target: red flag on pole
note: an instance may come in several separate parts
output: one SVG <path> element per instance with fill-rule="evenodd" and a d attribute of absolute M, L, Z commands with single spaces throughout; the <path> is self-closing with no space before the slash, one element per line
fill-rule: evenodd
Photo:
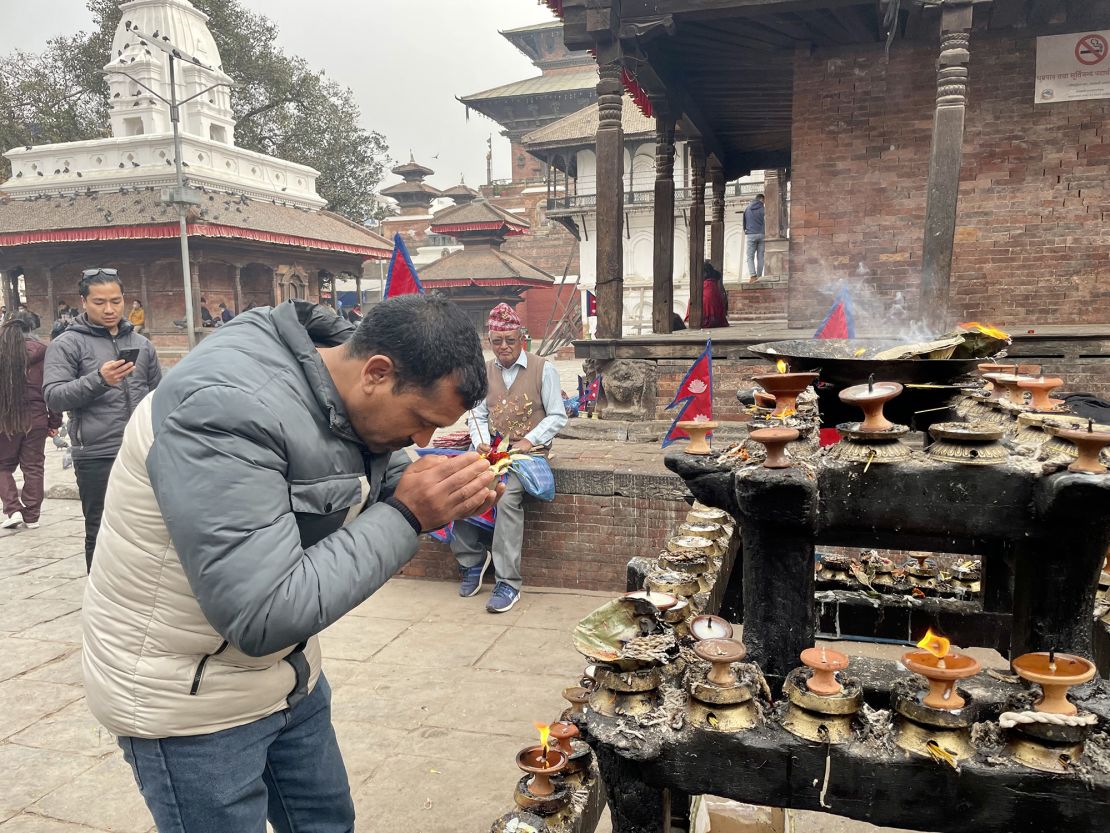
<path fill-rule="evenodd" d="M 399 232 L 394 237 L 394 248 L 390 262 L 383 300 L 407 294 L 423 294 L 424 290 Z"/>
<path fill-rule="evenodd" d="M 671 403 L 667 407 L 667 411 L 677 405 L 681 406 L 662 443 L 664 448 L 679 439 L 689 439 L 687 431 L 675 427 L 679 421 L 701 419 L 712 420 L 712 367 L 711 340 L 707 340 L 705 349 L 695 361 L 681 382 Z"/>
<path fill-rule="evenodd" d="M 842 290 L 837 295 L 831 308 L 823 321 L 815 333 L 814 338 L 821 339 L 855 338 L 854 323 L 851 308 L 850 297 L 847 290 Z"/>

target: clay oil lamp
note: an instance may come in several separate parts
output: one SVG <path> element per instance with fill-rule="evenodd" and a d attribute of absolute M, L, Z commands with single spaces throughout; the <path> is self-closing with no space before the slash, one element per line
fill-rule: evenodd
<path fill-rule="evenodd" d="M 687 512 L 687 522 L 692 523 L 715 523 L 725 526 L 731 524 L 732 520 L 730 515 L 724 510 L 717 508 L 696 504 Z"/>
<path fill-rule="evenodd" d="M 1017 385 L 1020 389 L 1031 391 L 1031 407 L 1037 411 L 1049 411 L 1056 410 L 1063 404 L 1062 400 L 1050 398 L 1051 391 L 1063 385 L 1063 380 L 1057 377 L 1050 377 L 1038 376 L 1036 377 L 1019 378 Z"/>
<path fill-rule="evenodd" d="M 688 669 L 686 681 L 691 696 L 688 702 L 688 718 L 692 724 L 720 731 L 738 731 L 750 728 L 756 724 L 758 715 L 750 688 L 741 681 L 732 665 L 743 660 L 746 655 L 746 647 L 740 642 L 729 637 L 698 640 L 693 646 L 694 654 L 710 664 L 708 669 L 703 665 L 695 665 Z"/>
<path fill-rule="evenodd" d="M 1050 772 L 1068 772 L 1083 754 L 1085 741 L 1098 722 L 1090 713 L 1081 713 L 1067 697 L 1068 688 L 1090 681 L 1096 674 L 1096 666 L 1086 658 L 1050 651 L 1022 655 L 1012 661 L 1013 670 L 1024 680 L 1041 686 L 1042 695 L 1033 706 L 1033 714 L 1045 714 L 1047 721 L 1025 719 L 1022 713 L 1000 715 L 1000 725 L 1009 731 L 1008 751 L 1018 761 L 1029 768 Z"/>
<path fill-rule="evenodd" d="M 732 624 L 720 616 L 704 614 L 693 618 L 690 623 L 690 632 L 692 637 L 698 641 L 710 639 L 731 639 L 735 633 Z"/>
<path fill-rule="evenodd" d="M 1035 377 L 1042 375 L 1042 366 L 1037 364 L 1018 364 L 1015 371 L 1016 375 L 1022 376 Z"/>
<path fill-rule="evenodd" d="M 958 761 L 974 754 L 970 742 L 970 726 L 974 722 L 976 709 L 956 690 L 958 681 L 973 676 L 982 669 L 974 658 L 950 651 L 950 641 L 929 631 L 917 645 L 921 650 L 907 652 L 902 658 L 903 666 L 926 679 L 928 686 L 924 693 L 901 693 L 895 696 L 894 708 L 900 719 L 896 722 L 895 743 L 909 752 L 934 758 L 947 756 Z"/>
<path fill-rule="evenodd" d="M 840 587 L 851 586 L 854 582 L 851 570 L 853 560 L 850 556 L 837 554 L 820 554 L 818 563 L 820 567 L 816 577 L 818 585 L 824 588 L 832 586 Z"/>
<path fill-rule="evenodd" d="M 842 423 L 836 427 L 843 440 L 827 450 L 828 458 L 848 462 L 862 463 L 868 466 L 872 463 L 890 463 L 905 460 L 910 456 L 910 449 L 900 442 L 900 438 L 909 433 L 909 427 L 890 422 L 883 414 L 885 404 L 903 392 L 903 386 L 895 382 L 875 382 L 872 376 L 867 383 L 846 388 L 839 393 L 842 402 L 859 407 L 864 413 L 864 419 L 859 422 Z"/>
<path fill-rule="evenodd" d="M 716 542 L 728 537 L 725 533 L 723 525 L 715 522 L 707 523 L 686 521 L 679 526 L 677 532 L 678 536 L 692 536 Z"/>
<path fill-rule="evenodd" d="M 679 600 L 674 594 L 663 592 L 658 592 L 647 590 L 640 590 L 638 591 L 633 591 L 623 594 L 622 598 L 639 602 L 645 602 L 656 608 L 661 613 L 665 613 L 675 606 Z"/>
<path fill-rule="evenodd" d="M 981 566 L 974 562 L 966 562 L 953 567 L 949 581 L 952 587 L 962 596 L 980 592 L 981 583 Z"/>
<path fill-rule="evenodd" d="M 932 589 L 936 587 L 939 572 L 937 562 L 925 554 L 911 554 L 912 561 L 906 562 L 904 569 L 905 576 L 910 586 L 925 589 Z"/>
<path fill-rule="evenodd" d="M 862 408 L 865 420 L 857 424 L 860 431 L 870 433 L 887 432 L 896 426 L 884 416 L 883 409 L 885 404 L 902 393 L 904 387 L 898 382 L 874 382 L 872 377 L 867 383 L 846 388 L 839 393 L 839 397 L 842 402 Z"/>
<path fill-rule="evenodd" d="M 592 757 L 591 751 L 588 745 L 580 739 L 580 731 L 574 723 L 566 721 L 558 721 L 550 725 L 549 731 L 552 747 L 567 756 L 566 774 L 571 775 L 582 771 L 587 768 Z"/>
<path fill-rule="evenodd" d="M 680 529 L 677 535 L 668 538 L 665 547 L 667 551 L 672 553 L 685 552 L 697 553 L 708 558 L 713 558 L 721 555 L 724 549 L 719 537 L 700 534 L 691 534 Z"/>
<path fill-rule="evenodd" d="M 566 806 L 570 792 L 564 784 L 551 780 L 565 770 L 568 759 L 566 754 L 549 746 L 549 728 L 547 724 L 537 723 L 540 732 L 541 742 L 539 746 L 529 746 L 519 751 L 516 757 L 516 765 L 526 774 L 518 783 L 515 796 L 517 805 L 522 809 L 541 815 L 553 815 Z"/>
<path fill-rule="evenodd" d="M 753 394 L 755 406 L 760 411 L 765 411 L 769 412 L 774 410 L 776 404 L 776 400 L 774 396 L 764 391 L 755 390 Z"/>
<path fill-rule="evenodd" d="M 984 380 L 988 391 L 995 391 L 992 381 L 988 378 L 988 374 L 1000 373 L 1007 374 L 1015 374 L 1018 366 L 1010 364 L 984 363 L 979 363 L 977 368 L 981 376 Z"/>
<path fill-rule="evenodd" d="M 1015 374 L 1007 373 L 990 373 L 983 376 L 992 382 L 998 394 L 997 398 L 1014 405 L 1024 405 L 1024 392 L 1017 384 L 1024 378 Z"/>
<path fill-rule="evenodd" d="M 677 428 L 683 430 L 689 434 L 690 440 L 685 449 L 685 453 L 702 456 L 710 454 L 712 450 L 707 437 L 718 425 L 716 421 L 705 419 L 696 419 L 694 420 L 683 420 L 676 423 Z"/>
<path fill-rule="evenodd" d="M 767 393 L 775 397 L 775 408 L 771 416 L 778 418 L 784 418 L 795 414 L 797 409 L 797 397 L 819 378 L 819 373 L 805 372 L 791 373 L 785 362 L 780 359 L 776 364 L 777 373 L 759 375 L 752 378 Z"/>
<path fill-rule="evenodd" d="M 934 441 L 925 449 L 926 456 L 938 461 L 966 465 L 991 465 L 1003 463 L 1008 460 L 1008 452 L 1000 440 L 1004 432 L 1003 428 L 997 425 L 982 423 L 943 422 L 934 424 L 928 428 Z"/>
<path fill-rule="evenodd" d="M 670 569 L 660 569 L 650 572 L 645 579 L 646 589 L 652 592 L 671 595 L 677 598 L 690 598 L 702 589 L 698 574 Z"/>
<path fill-rule="evenodd" d="M 789 705 L 782 719 L 783 727 L 793 734 L 815 742 L 830 743 L 845 743 L 852 739 L 852 716 L 862 707 L 863 697 L 862 689 L 858 681 L 836 676 L 848 668 L 849 660 L 845 654 L 822 646 L 805 649 L 800 656 L 804 667 L 795 669 L 787 675 L 783 689 L 788 698 Z"/>
<path fill-rule="evenodd" d="M 1077 459 L 1068 466 L 1068 471 L 1095 474 L 1105 474 L 1108 469 L 1100 460 L 1100 455 L 1103 449 L 1110 445 L 1110 428 L 1099 426 L 1100 430 L 1095 430 L 1094 422 L 1090 419 L 1085 429 L 1066 428 L 1054 430 L 1056 437 L 1069 441 L 1075 446 L 1077 453 Z"/>
<path fill-rule="evenodd" d="M 897 583 L 894 576 L 895 563 L 890 559 L 877 553 L 873 553 L 865 559 L 872 575 L 871 580 L 872 587 L 880 592 L 891 592 Z"/>
<path fill-rule="evenodd" d="M 590 694 L 590 690 L 582 686 L 572 686 L 564 689 L 562 693 L 562 698 L 570 703 L 570 707 L 563 711 L 562 720 L 570 720 L 577 716 L 584 716 L 586 711 L 586 706 L 589 700 Z"/>
<path fill-rule="evenodd" d="M 964 708 L 966 701 L 958 692 L 956 686 L 957 681 L 977 674 L 981 669 L 980 664 L 973 657 L 950 652 L 950 642 L 946 638 L 935 635 L 930 630 L 917 646 L 924 650 L 906 652 L 901 661 L 909 670 L 926 678 L 929 688 L 922 701 L 925 706 L 938 710 L 957 711 Z"/>
<path fill-rule="evenodd" d="M 1036 712 L 1073 716 L 1078 713 L 1077 707 L 1067 699 L 1068 688 L 1088 682 L 1094 677 L 1096 670 L 1094 663 L 1082 657 L 1054 652 L 1039 652 L 1022 655 L 1012 661 L 1013 669 L 1020 677 L 1041 687 L 1043 694 L 1033 707 Z"/>
<path fill-rule="evenodd" d="M 797 439 L 800 435 L 798 429 L 788 428 L 762 428 L 750 432 L 749 439 L 766 446 L 766 457 L 763 463 L 763 467 L 772 469 L 787 468 L 791 466 L 791 462 L 785 451 L 787 444 Z"/>

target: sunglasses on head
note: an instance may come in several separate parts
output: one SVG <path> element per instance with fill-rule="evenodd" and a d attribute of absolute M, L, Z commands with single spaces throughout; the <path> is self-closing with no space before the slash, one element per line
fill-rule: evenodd
<path fill-rule="evenodd" d="M 112 276 L 117 276 L 118 273 L 116 269 L 106 268 L 94 268 L 92 269 L 87 269 L 82 272 L 83 277 L 92 277 L 101 274 Z"/>

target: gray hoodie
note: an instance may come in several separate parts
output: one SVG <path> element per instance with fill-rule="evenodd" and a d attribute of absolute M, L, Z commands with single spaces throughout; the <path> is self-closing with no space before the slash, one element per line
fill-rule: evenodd
<path fill-rule="evenodd" d="M 103 327 L 93 324 L 84 313 L 49 344 L 45 361 L 43 391 L 48 409 L 57 412 L 68 411 L 74 459 L 114 458 L 120 447 L 125 427 L 132 413 L 146 394 L 158 386 L 162 375 L 154 345 L 145 337 L 135 332 L 128 320 L 121 321 L 115 338 Z M 105 384 L 98 371 L 105 362 L 118 358 L 120 349 L 140 349 L 135 371 L 117 386 Z"/>

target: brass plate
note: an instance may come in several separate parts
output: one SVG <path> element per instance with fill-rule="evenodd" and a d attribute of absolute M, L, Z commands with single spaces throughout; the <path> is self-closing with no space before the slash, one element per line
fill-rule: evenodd
<path fill-rule="evenodd" d="M 688 704 L 687 716 L 690 724 L 705 729 L 726 732 L 743 731 L 754 727 L 758 721 L 756 706 L 752 700 L 736 705 L 707 705 L 691 699 Z"/>
<path fill-rule="evenodd" d="M 812 713 L 791 703 L 781 721 L 783 728 L 800 738 L 819 743 L 843 744 L 853 740 L 852 715 L 825 715 Z"/>
<path fill-rule="evenodd" d="M 934 757 L 927 747 L 928 741 L 933 741 L 943 750 L 958 760 L 964 760 L 974 755 L 974 750 L 970 742 L 969 734 L 966 730 L 958 729 L 947 730 L 924 727 L 902 717 L 898 717 L 895 722 L 894 735 L 895 744 L 909 753 L 925 757 Z"/>

